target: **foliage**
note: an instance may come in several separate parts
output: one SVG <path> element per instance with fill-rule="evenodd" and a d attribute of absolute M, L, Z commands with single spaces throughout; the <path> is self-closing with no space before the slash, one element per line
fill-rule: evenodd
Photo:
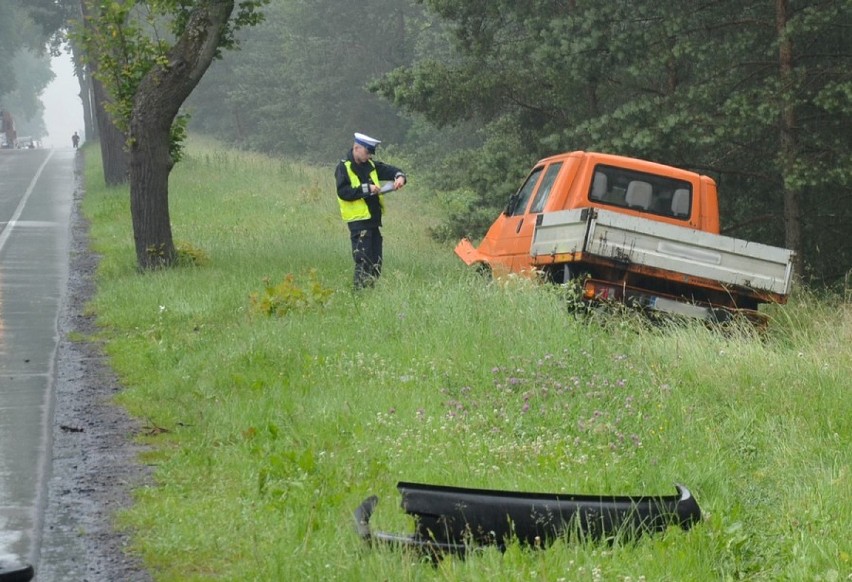
<path fill-rule="evenodd" d="M 344 154 L 356 130 L 380 136 L 385 143 L 402 143 L 410 123 L 388 104 L 367 90 L 369 82 L 381 74 L 408 63 L 419 51 L 433 24 L 424 16 L 422 7 L 413 0 L 376 0 L 354 3 L 337 0 L 314 0 L 310 2 L 275 2 L 268 7 L 266 22 L 252 31 L 252 50 L 236 54 L 226 62 L 215 62 L 191 101 L 194 129 L 208 131 L 231 144 L 294 157 L 335 160 Z"/>
<path fill-rule="evenodd" d="M 319 281 L 316 269 L 311 269 L 308 274 L 308 282 L 306 286 L 301 286 L 297 283 L 293 274 L 288 272 L 279 283 L 273 285 L 268 278 L 264 279 L 264 291 L 252 293 L 250 299 L 252 310 L 267 316 L 285 316 L 293 311 L 299 311 L 324 306 L 335 292 L 331 289 L 326 287 Z"/>
<path fill-rule="evenodd" d="M 1 109 L 6 109 L 14 114 L 18 136 L 44 137 L 47 133 L 42 116 L 45 108 L 38 97 L 53 79 L 55 74 L 51 71 L 49 55 L 24 49 L 16 51 L 10 60 L 13 68 L 16 88 L 0 97 Z"/>
<path fill-rule="evenodd" d="M 133 139 L 130 133 L 130 122 L 141 82 L 158 67 L 166 69 L 170 66 L 169 53 L 174 47 L 175 40 L 185 33 L 192 12 L 205 9 L 205 1 L 165 0 L 137 0 L 132 2 L 107 2 L 98 4 L 89 26 L 78 28 L 72 37 L 85 47 L 85 63 L 96 63 L 95 76 L 102 81 L 112 97 L 112 102 L 105 105 L 119 129 Z M 242 28 L 256 25 L 264 19 L 260 9 L 270 0 L 239 0 L 237 7 L 237 15 L 227 21 L 218 45 L 219 49 L 232 49 L 238 45 L 234 35 Z M 186 115 L 176 117 L 171 132 L 171 151 L 175 161 L 179 160 L 181 146 L 185 137 Z M 217 59 L 222 54 L 217 50 Z M 166 30 L 161 30 L 165 22 Z"/>
<path fill-rule="evenodd" d="M 32 7 L 21 0 L 13 0 L 0 3 L 0 53 L 4 58 L 0 59 L 0 109 L 9 109 L 15 117 L 22 119 L 32 116 L 34 107 L 30 102 L 35 102 L 41 89 L 33 80 L 44 73 L 44 69 L 40 62 L 29 77 L 23 78 L 28 72 L 20 67 L 21 62 L 28 59 L 37 60 L 44 52 L 47 36 L 33 21 L 31 14 Z M 19 91 L 18 96 L 9 96 L 15 89 Z M 28 107 L 26 111 L 17 107 Z M 16 106 L 12 107 L 12 100 Z"/>
<path fill-rule="evenodd" d="M 156 473 L 119 519 L 133 537 L 129 550 L 139 554 L 155 579 L 344 580 L 844 580 L 852 570 L 848 546 L 852 499 L 852 401 L 848 397 L 852 310 L 847 297 L 798 292 L 787 306 L 772 306 L 767 335 L 717 334 L 699 325 L 643 327 L 623 317 L 575 319 L 566 313 L 562 289 L 520 280 L 490 284 L 467 272 L 447 245 L 438 245 L 425 233 L 438 216 L 415 179 L 399 197 L 388 197 L 384 277 L 368 293 L 352 294 L 348 238 L 337 212 L 331 171 L 190 142 L 185 161 L 174 171 L 175 231 L 210 251 L 211 263 L 200 269 L 175 269 L 140 278 L 128 257 L 127 199 L 98 183 L 97 159 L 88 160 L 86 206 L 94 248 L 101 256 L 93 308 L 108 356 L 124 387 L 118 398 L 134 415 L 166 430 L 142 437 L 150 449 L 143 459 Z M 673 530 L 632 543 L 558 543 L 540 552 L 512 544 L 504 554 L 493 549 L 435 564 L 398 549 L 364 545 L 355 532 L 351 512 L 370 493 L 381 498 L 372 525 L 383 531 L 410 533 L 414 523 L 399 509 L 398 480 L 462 486 L 588 494 L 672 494 L 675 481 L 688 485 L 704 511 L 704 520 L 689 532 Z M 291 310 L 286 318 L 247 317 L 246 298 L 270 268 L 286 273 L 315 272 L 336 295 L 323 309 Z"/>
<path fill-rule="evenodd" d="M 52 49 L 58 46 L 64 39 L 64 34 L 71 21 L 78 17 L 80 6 L 80 0 L 14 0 L 25 6 L 32 20 L 41 27 L 45 35 L 49 37 Z"/>
<path fill-rule="evenodd" d="M 185 241 L 176 243 L 176 249 L 178 257 L 177 263 L 184 266 L 197 267 L 207 266 L 210 262 L 210 258 L 205 250 Z"/>
<path fill-rule="evenodd" d="M 113 2 L 100 5 L 96 17 L 90 26 L 78 31 L 77 36 L 85 48 L 86 64 L 98 63 L 95 75 L 109 89 L 114 101 L 105 106 L 119 129 L 126 135 L 129 131 L 129 124 L 133 106 L 133 98 L 142 79 L 156 64 L 167 65 L 165 53 L 169 45 L 165 40 L 150 37 L 144 22 L 139 22 L 130 18 L 137 12 L 135 2 Z M 154 12 L 149 12 L 150 19 L 154 19 Z"/>
<path fill-rule="evenodd" d="M 516 157 L 516 168 L 529 168 L 529 160 L 559 151 L 579 149 L 598 150 L 646 158 L 709 173 L 720 182 L 725 227 L 739 227 L 737 234 L 783 246 L 790 222 L 800 222 L 807 241 L 796 251 L 806 255 L 814 273 L 829 279 L 843 274 L 852 263 L 852 246 L 832 244 L 852 220 L 852 201 L 844 194 L 852 177 L 852 106 L 846 96 L 849 89 L 849 10 L 843 1 L 798 3 L 782 31 L 776 30 L 775 6 L 762 2 L 688 2 L 675 5 L 648 1 L 596 2 L 461 2 L 453 0 L 430 0 L 425 3 L 450 23 L 455 38 L 453 59 L 422 59 L 388 74 L 374 86 L 396 104 L 442 126 L 473 120 L 496 127 L 486 137 L 495 147 L 474 153 L 483 166 L 492 166 L 499 176 L 498 145 L 520 141 L 527 154 Z M 794 160 L 787 160 L 780 147 L 780 118 L 788 106 L 795 110 Z M 787 82 L 779 76 L 779 43 L 789 38 L 794 48 L 795 67 Z M 493 207 L 505 200 L 507 188 L 489 189 L 473 183 L 481 177 L 474 173 L 466 181 Z M 793 191 L 807 210 L 798 216 L 782 194 Z M 820 250 L 831 244 L 830 257 Z"/>

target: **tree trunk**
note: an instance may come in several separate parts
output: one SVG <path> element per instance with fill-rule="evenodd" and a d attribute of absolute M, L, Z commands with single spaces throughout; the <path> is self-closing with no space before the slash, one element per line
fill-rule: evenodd
<path fill-rule="evenodd" d="M 109 101 L 109 96 L 103 85 L 95 76 L 97 65 L 93 56 L 89 55 L 91 60 L 88 64 L 90 81 L 92 86 L 93 106 L 96 122 L 98 129 L 105 183 L 111 186 L 121 185 L 128 181 L 129 157 L 125 147 L 126 137 L 115 125 L 105 106 Z M 88 0 L 84 0 L 81 4 L 82 16 L 84 27 L 91 27 L 92 8 Z"/>
<path fill-rule="evenodd" d="M 77 48 L 76 43 L 72 42 L 70 44 L 72 59 L 74 66 L 75 76 L 77 77 L 80 88 L 80 92 L 79 96 L 81 100 L 84 119 L 84 133 L 86 140 L 96 140 L 98 136 L 96 127 L 93 115 L 92 90 L 87 69 L 81 62 L 81 56 Z"/>
<path fill-rule="evenodd" d="M 787 30 L 787 25 L 789 18 L 789 0 L 776 0 L 776 32 L 779 40 L 780 98 L 780 147 L 779 156 L 781 176 L 785 178 L 793 169 L 797 159 L 796 116 L 793 99 L 794 90 L 793 83 L 793 48 Z M 799 188 L 783 179 L 783 187 L 785 235 L 785 246 L 796 253 L 794 260 L 794 272 L 802 278 L 804 265 L 803 259 L 802 236 L 801 193 Z"/>
<path fill-rule="evenodd" d="M 80 49 L 76 41 L 69 41 L 74 68 L 80 87 L 80 96 L 83 108 L 84 120 L 84 134 L 86 140 L 98 140 L 98 130 L 95 118 L 93 86 L 91 84 L 91 67 L 84 64 L 84 55 L 85 51 Z M 78 19 L 85 24 L 86 9 L 85 9 L 83 0 L 76 5 Z"/>
<path fill-rule="evenodd" d="M 110 114 L 106 111 L 105 106 L 110 99 L 101 82 L 92 75 L 91 80 L 93 88 L 95 117 L 97 122 L 105 183 L 111 186 L 115 186 L 127 183 L 129 175 L 129 156 L 126 146 L 126 135 L 116 127 Z"/>
<path fill-rule="evenodd" d="M 143 125 L 134 130 L 132 125 L 133 144 L 131 151 L 131 212 L 137 260 L 137 265 L 141 270 L 172 264 L 176 257 L 171 228 L 168 198 L 168 179 L 173 163 L 169 150 L 170 146 L 170 119 L 165 126 L 162 121 L 156 126 L 140 120 Z"/>
<path fill-rule="evenodd" d="M 168 199 L 168 178 L 175 161 L 171 155 L 171 128 L 181 106 L 203 76 L 216 54 L 222 34 L 234 8 L 234 0 L 206 0 L 192 10 L 185 30 L 168 54 L 167 64 L 154 66 L 143 78 L 135 95 L 130 122 L 130 167 L 131 209 L 137 264 L 141 271 L 171 265 L 177 257 L 172 237 Z"/>
<path fill-rule="evenodd" d="M 84 135 L 87 140 L 98 140 L 98 131 L 94 116 L 93 99 L 92 88 L 88 78 L 83 70 L 79 70 L 77 75 L 80 86 L 80 98 L 82 103 L 84 118 Z"/>

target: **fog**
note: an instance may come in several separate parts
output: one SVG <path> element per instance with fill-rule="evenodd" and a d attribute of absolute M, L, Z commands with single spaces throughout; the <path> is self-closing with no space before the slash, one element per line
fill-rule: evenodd
<path fill-rule="evenodd" d="M 74 72 L 70 55 L 63 52 L 61 56 L 52 58 L 51 66 L 56 77 L 41 94 L 41 100 L 44 106 L 44 120 L 48 135 L 43 141 L 44 147 L 72 147 L 71 136 L 75 131 L 85 140 L 82 103 L 79 97 L 80 87 Z"/>

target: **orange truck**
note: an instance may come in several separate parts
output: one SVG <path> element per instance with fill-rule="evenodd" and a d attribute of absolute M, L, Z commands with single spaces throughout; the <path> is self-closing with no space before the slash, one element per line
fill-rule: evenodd
<path fill-rule="evenodd" d="M 765 316 L 757 311 L 760 303 L 785 303 L 791 290 L 793 253 L 789 250 L 721 235 L 716 184 L 710 177 L 653 162 L 608 154 L 577 151 L 548 157 L 538 162 L 476 248 L 466 237 L 459 242 L 454 251 L 466 264 L 490 271 L 495 277 L 510 273 L 543 275 L 557 283 L 579 282 L 585 301 L 618 301 L 651 312 L 665 312 L 714 321 L 727 321 L 734 314 L 742 314 L 757 323 L 765 323 Z"/>

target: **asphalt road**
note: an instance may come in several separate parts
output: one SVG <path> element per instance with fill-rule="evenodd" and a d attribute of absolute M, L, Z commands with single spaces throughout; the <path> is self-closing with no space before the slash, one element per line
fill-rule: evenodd
<path fill-rule="evenodd" d="M 58 338 L 57 321 L 67 281 L 69 246 L 69 221 L 74 189 L 74 149 L 54 149 L 0 150 L 0 563 L 35 562 L 39 551 L 42 512 L 51 460 L 54 369 Z"/>

